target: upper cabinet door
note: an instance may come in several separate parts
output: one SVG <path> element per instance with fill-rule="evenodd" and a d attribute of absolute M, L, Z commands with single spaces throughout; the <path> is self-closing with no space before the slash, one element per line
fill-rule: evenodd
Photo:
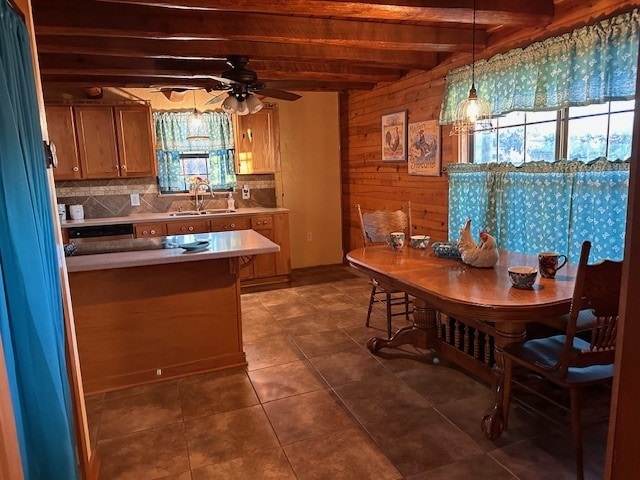
<path fill-rule="evenodd" d="M 259 174 L 279 172 L 280 162 L 278 114 L 277 106 L 265 105 L 263 109 L 256 113 L 237 117 L 236 126 L 236 173 Z"/>
<path fill-rule="evenodd" d="M 120 106 L 115 108 L 116 126 L 120 159 L 120 175 L 133 177 L 156 176 L 156 166 L 153 139 L 151 112 L 150 108 L 146 106 Z"/>
<path fill-rule="evenodd" d="M 82 178 L 82 174 L 77 147 L 75 131 L 73 111 L 71 106 L 46 106 L 46 114 L 50 141 L 55 145 L 58 166 L 53 170 L 55 180 L 70 180 Z"/>
<path fill-rule="evenodd" d="M 74 106 L 81 167 L 83 172 L 83 178 L 111 178 L 118 177 L 120 169 L 118 158 L 117 142 L 114 124 L 113 108 L 102 106 Z"/>

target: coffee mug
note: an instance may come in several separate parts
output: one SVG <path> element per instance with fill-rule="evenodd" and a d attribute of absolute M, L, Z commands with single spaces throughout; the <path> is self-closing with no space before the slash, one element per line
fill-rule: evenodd
<path fill-rule="evenodd" d="M 539 266 L 539 271 L 541 276 L 547 278 L 554 278 L 557 271 L 564 266 L 567 262 L 567 258 L 565 255 L 561 255 L 555 252 L 542 252 L 538 254 Z M 560 259 L 563 259 L 562 263 L 558 264 Z"/>
<path fill-rule="evenodd" d="M 404 232 L 393 232 L 389 234 L 387 242 L 393 251 L 399 252 L 403 250 L 405 241 L 405 236 Z"/>

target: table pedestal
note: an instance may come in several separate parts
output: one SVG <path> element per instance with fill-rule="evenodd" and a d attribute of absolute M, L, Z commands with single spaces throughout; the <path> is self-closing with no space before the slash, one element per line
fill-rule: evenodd
<path fill-rule="evenodd" d="M 422 349 L 435 349 L 437 345 L 436 330 L 436 318 L 437 314 L 436 310 L 430 307 L 422 299 L 414 298 L 413 303 L 413 325 L 399 329 L 394 334 L 389 340 L 376 337 L 369 339 L 367 343 L 367 347 L 372 353 L 376 353 L 382 348 L 395 348 L 401 345 L 405 345 L 409 344 Z"/>

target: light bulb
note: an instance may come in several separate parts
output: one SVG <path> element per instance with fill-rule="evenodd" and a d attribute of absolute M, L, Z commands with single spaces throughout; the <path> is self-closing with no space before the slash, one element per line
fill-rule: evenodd
<path fill-rule="evenodd" d="M 477 99 L 469 99 L 466 110 L 465 115 L 469 122 L 474 123 L 477 121 L 479 110 Z"/>

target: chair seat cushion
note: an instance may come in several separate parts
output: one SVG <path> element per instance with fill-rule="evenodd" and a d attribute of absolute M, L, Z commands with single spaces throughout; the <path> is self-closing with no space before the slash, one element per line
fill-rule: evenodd
<path fill-rule="evenodd" d="M 579 312 L 576 324 L 577 332 L 581 332 L 589 330 L 593 328 L 597 319 L 590 308 Z M 566 332 L 567 326 L 569 322 L 569 314 L 565 314 L 563 315 L 539 320 L 539 322 L 552 327 L 559 331 Z"/>
<path fill-rule="evenodd" d="M 587 366 L 589 367 L 570 367 L 566 378 L 562 379 L 557 371 L 549 371 L 536 364 L 550 367 L 554 365 L 561 356 L 566 339 L 566 335 L 557 335 L 551 337 L 535 339 L 505 346 L 504 351 L 505 355 L 517 363 L 537 372 L 561 385 L 570 384 L 587 384 L 599 382 L 613 376 L 614 370 L 613 364 Z M 573 347 L 576 354 L 581 350 L 589 350 L 590 344 L 578 338 L 574 338 Z"/>

